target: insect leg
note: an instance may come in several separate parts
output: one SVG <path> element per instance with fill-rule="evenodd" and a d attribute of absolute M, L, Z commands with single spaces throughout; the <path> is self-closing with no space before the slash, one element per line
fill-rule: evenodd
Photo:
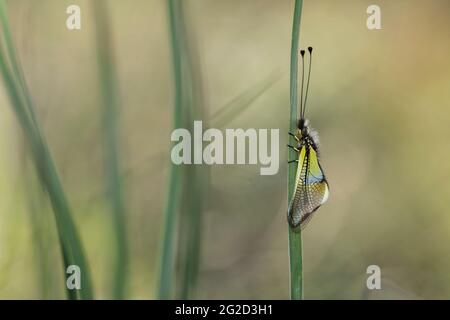
<path fill-rule="evenodd" d="M 301 151 L 297 148 L 293 146 L 288 144 L 287 147 L 291 148 L 296 151 L 298 152 Z"/>
<path fill-rule="evenodd" d="M 300 142 L 298 137 L 292 133 L 290 132 L 287 133 L 294 138 L 297 142 Z"/>
<path fill-rule="evenodd" d="M 298 160 L 292 160 L 288 161 L 288 164 L 296 162 L 298 162 Z"/>

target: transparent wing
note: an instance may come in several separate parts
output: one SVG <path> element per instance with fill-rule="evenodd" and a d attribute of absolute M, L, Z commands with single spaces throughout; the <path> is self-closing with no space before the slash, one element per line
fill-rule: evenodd
<path fill-rule="evenodd" d="M 296 227 L 300 225 L 302 229 L 311 218 L 313 213 L 325 202 L 327 201 L 329 193 L 329 187 L 320 165 L 317 153 L 310 145 L 304 144 L 300 150 L 299 155 L 299 159 L 296 176 L 296 182 L 294 192 L 288 211 L 288 219 L 291 226 Z"/>

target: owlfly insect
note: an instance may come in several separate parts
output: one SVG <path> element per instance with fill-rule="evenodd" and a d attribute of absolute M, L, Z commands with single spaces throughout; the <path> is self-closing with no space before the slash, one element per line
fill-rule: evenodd
<path fill-rule="evenodd" d="M 329 194 L 329 187 L 319 161 L 319 144 L 318 133 L 309 126 L 309 122 L 305 117 L 305 112 L 308 95 L 311 71 L 312 57 L 312 47 L 308 47 L 309 55 L 309 68 L 304 101 L 303 102 L 304 66 L 304 60 L 305 50 L 300 51 L 302 62 L 302 77 L 301 88 L 300 111 L 300 117 L 297 123 L 297 128 L 295 133 L 289 133 L 296 141 L 296 145 L 287 145 L 297 152 L 297 159 L 288 161 L 288 163 L 297 163 L 295 185 L 288 211 L 288 221 L 291 227 L 295 229 L 299 227 L 303 229 L 312 217 L 313 213 L 324 203 L 327 201 Z"/>

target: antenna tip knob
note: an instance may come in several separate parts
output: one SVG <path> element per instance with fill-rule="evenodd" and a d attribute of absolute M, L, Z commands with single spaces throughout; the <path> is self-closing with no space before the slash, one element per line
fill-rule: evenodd
<path fill-rule="evenodd" d="M 311 46 L 309 47 L 308 48 L 309 53 L 312 53 L 313 49 Z"/>
<path fill-rule="evenodd" d="M 300 53 L 303 57 L 305 53 L 305 50 L 300 50 Z"/>

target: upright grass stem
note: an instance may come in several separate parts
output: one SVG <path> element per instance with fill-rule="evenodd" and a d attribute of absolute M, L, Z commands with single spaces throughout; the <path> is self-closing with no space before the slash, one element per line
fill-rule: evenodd
<path fill-rule="evenodd" d="M 204 195 L 207 188 L 209 172 L 204 166 L 193 166 L 172 167 L 170 181 L 168 197 L 171 201 L 166 204 L 165 221 L 165 227 L 160 269 L 160 297 L 165 299 L 175 297 L 179 299 L 188 299 L 194 296 L 198 275 L 201 248 L 202 216 L 205 202 Z M 169 17 L 175 84 L 175 115 L 174 124 L 175 128 L 186 128 L 192 132 L 194 120 L 202 120 L 204 126 L 208 128 L 208 121 L 203 105 L 201 82 L 201 74 L 197 56 L 192 24 L 187 22 L 187 18 L 184 9 L 184 1 L 176 0 L 168 0 Z M 177 285 L 172 285 L 175 277 Z M 175 294 L 171 293 L 172 289 L 176 289 Z M 181 201 L 183 206 L 178 205 Z"/>
<path fill-rule="evenodd" d="M 162 246 L 160 250 L 158 285 L 157 286 L 157 295 L 158 299 L 171 299 L 173 286 L 174 272 L 175 231 L 177 227 L 177 210 L 179 209 L 181 182 L 181 167 L 171 164 L 169 181 L 164 212 L 164 224 Z M 182 59 L 179 45 L 180 41 L 179 36 L 180 32 L 176 14 L 177 10 L 178 1 L 174 0 L 169 0 L 168 4 L 170 39 L 172 50 L 172 56 L 174 79 L 174 97 L 173 122 L 174 129 L 182 127 L 182 107 L 183 101 L 182 72 Z"/>
<path fill-rule="evenodd" d="M 183 166 L 182 201 L 184 205 L 180 213 L 180 218 L 178 227 L 179 233 L 177 256 L 177 277 L 178 275 L 176 299 L 190 299 L 195 297 L 201 254 L 201 245 L 203 226 L 203 214 L 207 201 L 206 193 L 209 189 L 209 166 Z M 185 1 L 178 0 L 177 11 L 177 20 L 179 24 L 183 69 L 182 80 L 184 84 L 183 126 L 193 131 L 193 120 L 201 120 L 205 129 L 209 128 L 209 121 L 207 112 L 205 108 L 202 84 L 202 76 L 195 29 Z"/>
<path fill-rule="evenodd" d="M 299 40 L 302 5 L 303 0 L 296 0 L 294 10 L 292 32 L 291 49 L 290 72 L 290 132 L 294 133 L 296 129 L 296 125 L 298 112 L 297 108 L 298 102 L 298 48 Z M 288 237 L 289 245 L 290 284 L 290 296 L 292 300 L 299 300 L 303 299 L 303 281 L 302 248 L 302 239 L 300 230 L 295 230 L 289 226 L 289 233 Z M 288 204 L 291 200 L 295 185 L 296 166 L 290 164 L 288 167 Z M 290 160 L 297 156 L 293 150 L 289 148 L 288 155 Z"/>
<path fill-rule="evenodd" d="M 113 285 L 112 294 L 113 299 L 124 299 L 127 280 L 128 252 L 126 229 L 125 208 L 120 175 L 120 154 L 118 149 L 120 145 L 119 132 L 119 112 L 120 106 L 116 71 L 114 67 L 113 46 L 111 36 L 109 21 L 107 15 L 108 10 L 105 0 L 97 0 L 92 3 L 95 14 L 96 28 L 97 56 L 103 102 L 102 114 L 103 118 L 104 146 L 104 158 L 106 181 L 107 195 L 112 213 L 112 220 L 117 251 L 115 255 L 112 282 Z"/>
<path fill-rule="evenodd" d="M 70 265 L 77 265 L 81 271 L 81 290 L 69 290 L 64 282 L 68 297 L 72 299 L 93 299 L 90 273 L 84 252 L 71 212 L 66 196 L 61 183 L 52 157 L 35 115 L 34 105 L 26 85 L 25 80 L 14 46 L 7 18 L 6 7 L 4 1 L 0 0 L 0 21 L 2 28 L 0 34 L 0 71 L 14 111 L 32 150 L 33 158 L 41 183 L 48 194 L 53 208 L 64 265 L 64 274 L 66 274 L 66 268 Z"/>

